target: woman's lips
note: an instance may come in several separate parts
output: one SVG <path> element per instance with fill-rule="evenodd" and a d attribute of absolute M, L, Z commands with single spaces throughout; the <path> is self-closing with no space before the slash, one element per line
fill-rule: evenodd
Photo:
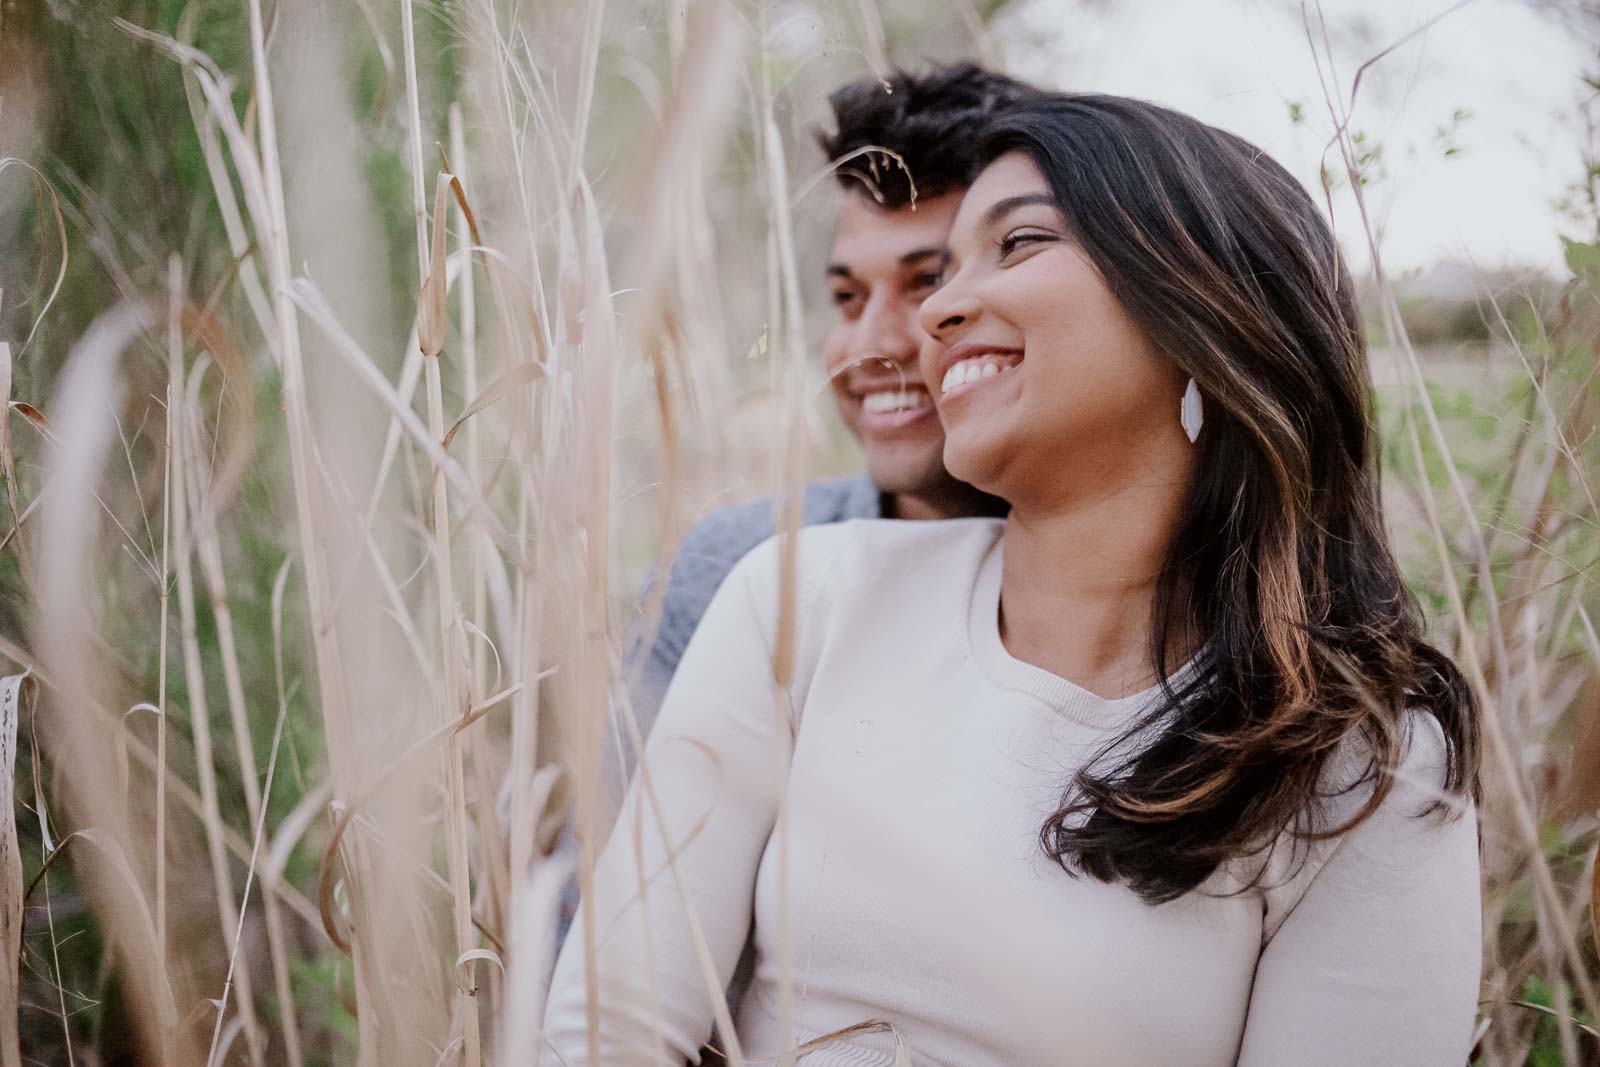
<path fill-rule="evenodd" d="M 955 361 L 948 366 L 941 384 L 940 400 L 972 390 L 1013 372 L 1020 363 L 1020 356 L 1009 353 L 986 352 Z"/>

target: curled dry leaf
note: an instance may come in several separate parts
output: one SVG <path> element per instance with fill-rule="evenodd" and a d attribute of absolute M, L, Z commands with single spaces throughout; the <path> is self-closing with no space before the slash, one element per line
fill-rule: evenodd
<path fill-rule="evenodd" d="M 124 806 L 128 803 L 129 776 L 130 774 L 127 735 L 129 721 L 135 713 L 144 712 L 149 713 L 161 718 L 163 714 L 161 708 L 147 702 L 141 702 L 133 705 L 123 714 L 116 735 L 114 750 L 114 761 L 117 769 L 119 794 L 123 799 Z"/>
<path fill-rule="evenodd" d="M 337 918 L 338 910 L 335 900 L 335 888 L 339 881 L 337 860 L 339 848 L 344 834 L 355 814 L 356 808 L 335 801 L 330 804 L 330 814 L 335 815 L 335 823 L 324 848 L 319 867 L 318 892 L 318 907 L 324 930 L 329 939 L 340 952 L 347 956 L 352 954 L 352 945 L 345 935 Z"/>
<path fill-rule="evenodd" d="M 535 381 L 543 375 L 543 368 L 538 362 L 528 362 L 514 367 L 498 377 L 481 391 L 467 406 L 446 433 L 441 443 L 443 448 L 448 449 L 460 427 L 470 418 L 503 399 L 521 387 Z"/>
<path fill-rule="evenodd" d="M 478 248 L 478 253 L 481 258 L 483 243 L 474 214 L 467 199 L 462 183 L 440 147 L 440 156 L 443 171 L 449 175 L 449 186 L 467 224 L 472 244 Z"/>
<path fill-rule="evenodd" d="M 798 1046 L 790 1055 L 789 1062 L 834 1041 L 847 1039 L 863 1034 L 889 1032 L 893 1036 L 895 1043 L 894 1067 L 912 1067 L 912 1056 L 908 1041 L 890 1022 L 878 1019 L 870 1019 L 820 1036 Z"/>
<path fill-rule="evenodd" d="M 455 961 L 458 983 L 461 989 L 470 994 L 475 993 L 477 987 L 473 977 L 473 968 L 468 966 L 475 961 L 482 960 L 493 963 L 504 975 L 506 968 L 501 955 L 493 950 L 485 948 L 475 948 L 462 952 Z"/>
<path fill-rule="evenodd" d="M 51 431 L 50 424 L 42 412 L 31 404 L 21 401 L 10 401 L 10 408 L 34 424 L 40 431 L 48 436 Z"/>

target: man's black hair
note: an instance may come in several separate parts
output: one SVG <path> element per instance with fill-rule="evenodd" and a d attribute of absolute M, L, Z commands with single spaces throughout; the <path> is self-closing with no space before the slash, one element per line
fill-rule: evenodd
<path fill-rule="evenodd" d="M 978 150 L 992 120 L 1010 105 L 1036 95 L 1038 90 L 1010 77 L 968 62 L 935 67 L 920 75 L 898 70 L 885 80 L 872 75 L 844 84 L 829 96 L 835 122 L 835 133 L 818 132 L 818 143 L 831 161 L 850 156 L 838 168 L 835 175 L 845 190 L 863 193 L 890 210 L 907 207 L 914 198 L 929 198 L 966 188 L 975 179 L 980 168 Z M 894 152 L 900 161 L 882 151 Z"/>

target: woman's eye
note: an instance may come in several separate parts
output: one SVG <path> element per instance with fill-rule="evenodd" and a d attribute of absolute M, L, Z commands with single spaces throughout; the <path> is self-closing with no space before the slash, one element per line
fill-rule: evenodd
<path fill-rule="evenodd" d="M 1029 244 L 1052 240 L 1052 235 L 1040 232 L 1015 231 L 1004 236 L 1000 241 L 998 246 L 1000 257 L 1004 259 L 1019 248 Z"/>

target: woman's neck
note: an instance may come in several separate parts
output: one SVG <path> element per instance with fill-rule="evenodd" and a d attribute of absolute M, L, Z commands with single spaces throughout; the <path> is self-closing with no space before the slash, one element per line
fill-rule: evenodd
<path fill-rule="evenodd" d="M 1006 525 L 1001 598 L 1001 635 L 1010 654 L 1110 699 L 1147 689 L 1157 681 L 1149 653 L 1149 627 L 1152 603 L 1165 553 L 1175 531 L 1189 470 L 1180 468 L 1158 475 L 1136 472 L 1091 492 L 1049 502 L 1015 503 Z M 1168 655 L 1186 656 L 1195 645 L 1191 634 L 1177 634 Z"/>

